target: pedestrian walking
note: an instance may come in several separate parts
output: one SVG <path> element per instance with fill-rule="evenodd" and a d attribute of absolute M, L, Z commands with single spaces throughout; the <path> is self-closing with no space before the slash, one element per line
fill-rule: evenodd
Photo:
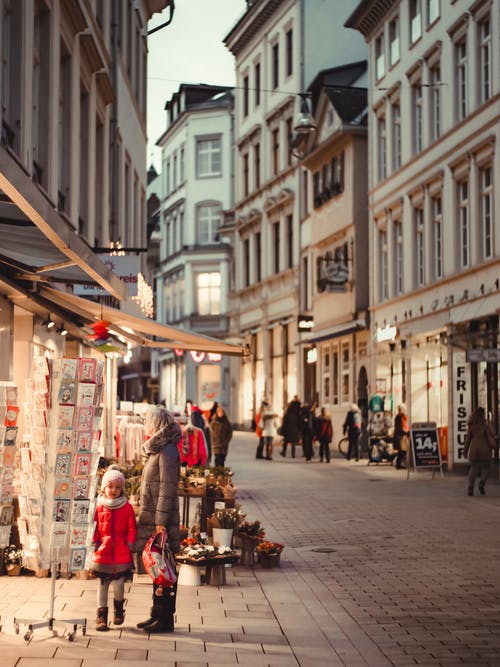
<path fill-rule="evenodd" d="M 267 460 L 272 460 L 273 456 L 273 444 L 278 434 L 277 432 L 278 426 L 277 419 L 277 415 L 270 405 L 266 404 L 261 416 L 262 432 L 262 436 L 264 440 Z"/>
<path fill-rule="evenodd" d="M 314 431 L 313 418 L 313 414 L 311 410 L 311 406 L 308 404 L 302 404 L 300 411 L 300 428 L 303 452 L 303 456 L 306 458 L 306 462 L 310 462 L 314 455 L 313 446 L 313 437 Z"/>
<path fill-rule="evenodd" d="M 361 424 L 362 426 L 361 414 L 359 408 L 356 404 L 352 404 L 351 407 L 347 413 L 343 426 L 343 434 L 348 436 L 349 443 L 348 450 L 347 460 L 350 460 L 353 456 L 357 462 L 359 459 L 359 441 L 361 433 Z"/>
<path fill-rule="evenodd" d="M 265 444 L 264 438 L 262 434 L 262 415 L 268 404 L 267 400 L 263 400 L 259 409 L 255 416 L 255 432 L 258 438 L 258 444 L 256 452 L 256 459 L 263 459 L 264 457 L 263 453 Z"/>
<path fill-rule="evenodd" d="M 479 406 L 468 418 L 467 433 L 465 447 L 465 454 L 469 460 L 470 466 L 468 481 L 468 495 L 473 497 L 474 491 L 475 480 L 478 474 L 480 478 L 479 485 L 479 493 L 485 495 L 485 484 L 490 471 L 492 454 L 495 444 L 491 426 L 487 420 L 484 408 Z"/>
<path fill-rule="evenodd" d="M 178 486 L 180 474 L 180 462 L 178 443 L 182 436 L 182 431 L 173 414 L 160 405 L 149 409 L 145 414 L 144 431 L 147 439 L 143 446 L 145 461 L 141 479 L 140 504 L 136 550 L 141 552 L 151 535 L 166 533 L 169 545 L 173 554 L 179 551 L 180 545 Z M 174 632 L 174 617 L 176 606 L 177 584 L 170 589 L 165 589 L 153 583 L 152 606 L 149 619 L 139 623 L 136 626 L 150 633 Z"/>
<path fill-rule="evenodd" d="M 404 468 L 403 463 L 405 461 L 409 447 L 409 426 L 408 422 L 407 409 L 405 404 L 398 405 L 398 411 L 394 423 L 393 444 L 393 448 L 396 453 L 396 462 L 395 467 L 398 469 Z"/>
<path fill-rule="evenodd" d="M 296 446 L 299 444 L 301 435 L 300 430 L 300 411 L 301 403 L 297 396 L 294 396 L 293 400 L 287 405 L 280 430 L 280 433 L 283 439 L 282 449 L 280 453 L 281 457 L 286 457 L 287 447 L 290 443 L 292 458 L 295 458 L 296 454 Z"/>
<path fill-rule="evenodd" d="M 108 631 L 108 600 L 109 586 L 113 586 L 113 603 L 114 611 L 113 624 L 122 625 L 124 621 L 124 592 L 126 579 L 131 576 L 133 568 L 133 559 L 132 550 L 135 544 L 137 534 L 135 513 L 125 494 L 125 477 L 117 466 L 111 465 L 103 475 L 101 483 L 101 493 L 98 499 L 94 517 L 96 524 L 93 539 L 94 551 L 91 568 L 98 580 L 97 597 L 96 631 Z"/>
<path fill-rule="evenodd" d="M 230 442 L 232 437 L 233 429 L 232 424 L 222 406 L 218 405 L 215 413 L 210 422 L 210 431 L 211 435 L 212 451 L 214 455 L 214 464 L 221 467 L 225 466 L 225 462 Z"/>
<path fill-rule="evenodd" d="M 315 437 L 319 444 L 319 454 L 320 462 L 330 462 L 330 444 L 333 438 L 333 428 L 331 418 L 323 406 L 320 410 L 320 415 L 314 418 L 314 427 Z"/>

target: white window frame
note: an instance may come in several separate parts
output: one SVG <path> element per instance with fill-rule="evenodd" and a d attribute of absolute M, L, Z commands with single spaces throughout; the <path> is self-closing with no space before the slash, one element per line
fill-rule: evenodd
<path fill-rule="evenodd" d="M 410 24 L 409 28 L 410 38 L 410 44 L 412 45 L 420 39 L 422 35 L 422 15 L 421 0 L 410 0 L 409 5 L 409 12 Z"/>
<path fill-rule="evenodd" d="M 490 98 L 492 93 L 492 68 L 491 29 L 491 24 L 490 13 L 480 19 L 477 25 L 479 54 L 478 61 L 479 75 L 478 79 L 479 89 L 479 103 L 482 104 Z M 484 30 L 485 26 L 489 27 L 486 35 Z"/>
<path fill-rule="evenodd" d="M 379 299 L 381 302 L 388 299 L 388 258 L 387 235 L 386 228 L 382 229 L 379 229 L 378 238 L 379 236 L 379 264 L 380 268 L 379 273 Z"/>
<path fill-rule="evenodd" d="M 461 120 L 466 117 L 468 108 L 467 93 L 468 88 L 467 83 L 468 70 L 467 53 L 467 43 L 466 36 L 462 35 L 460 39 L 456 41 L 454 45 L 455 53 L 455 67 L 456 99 L 456 112 L 457 120 Z"/>
<path fill-rule="evenodd" d="M 399 15 L 396 15 L 389 23 L 389 62 L 391 67 L 397 63 L 400 59 L 400 24 Z"/>
<path fill-rule="evenodd" d="M 442 203 L 442 198 L 441 193 L 431 198 L 432 232 L 433 254 L 433 269 L 434 279 L 437 280 L 443 278 L 444 273 L 443 268 L 443 226 Z"/>
<path fill-rule="evenodd" d="M 412 99 L 413 129 L 413 148 L 415 156 L 423 150 L 423 99 L 422 84 L 420 80 L 419 80 L 412 83 L 411 89 Z"/>
<path fill-rule="evenodd" d="M 381 114 L 377 116 L 377 155 L 378 159 L 377 164 L 377 174 L 379 183 L 387 177 L 387 148 L 386 125 L 386 120 L 385 115 Z"/>
<path fill-rule="evenodd" d="M 221 135 L 206 137 L 198 137 L 196 140 L 196 177 L 200 179 L 205 178 L 218 177 L 222 176 L 222 139 Z"/>
<path fill-rule="evenodd" d="M 376 80 L 380 80 L 384 76 L 386 72 L 385 57 L 385 37 L 383 32 L 376 37 L 375 42 L 375 60 L 376 76 Z"/>
<path fill-rule="evenodd" d="M 417 207 L 413 209 L 414 225 L 414 236 L 415 258 L 415 286 L 418 288 L 422 287 L 425 283 L 425 254 L 424 231 L 424 211 L 422 207 Z"/>
<path fill-rule="evenodd" d="M 394 289 L 395 297 L 403 293 L 403 229 L 401 220 L 394 220 L 393 225 L 394 253 Z"/>
<path fill-rule="evenodd" d="M 469 201 L 470 193 L 469 194 L 470 183 L 466 178 L 457 182 L 458 218 L 459 227 L 458 232 L 459 265 L 462 270 L 470 266 L 470 228 Z"/>
<path fill-rule="evenodd" d="M 391 108 L 392 136 L 392 170 L 395 171 L 401 168 L 402 161 L 401 146 L 401 115 L 400 100 L 398 99 L 392 103 Z"/>
<path fill-rule="evenodd" d="M 440 0 L 426 0 L 426 16 L 427 26 L 431 26 L 440 16 Z"/>
<path fill-rule="evenodd" d="M 487 260 L 493 258 L 494 246 L 494 239 L 493 237 L 494 223 L 493 176 L 493 167 L 490 165 L 485 165 L 479 169 L 480 203 L 479 211 L 480 217 L 480 222 L 482 253 L 482 259 Z"/>
<path fill-rule="evenodd" d="M 441 81 L 441 71 L 439 63 L 435 63 L 429 68 L 430 84 L 430 111 L 431 117 L 430 121 L 431 129 L 431 137 L 434 142 L 440 137 L 442 132 Z"/>
<path fill-rule="evenodd" d="M 196 208 L 197 238 L 197 242 L 201 245 L 213 244 L 217 242 L 216 237 L 220 225 L 222 208 L 220 202 L 202 202 L 198 204 Z"/>
<path fill-rule="evenodd" d="M 197 312 L 199 316 L 221 315 L 221 275 L 220 271 L 208 271 L 200 271 L 196 273 L 195 283 L 196 287 L 196 294 Z"/>

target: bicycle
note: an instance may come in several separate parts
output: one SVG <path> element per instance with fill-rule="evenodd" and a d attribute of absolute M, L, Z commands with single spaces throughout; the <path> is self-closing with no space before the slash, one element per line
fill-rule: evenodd
<path fill-rule="evenodd" d="M 349 441 L 348 437 L 343 437 L 338 443 L 338 451 L 346 458 L 348 457 L 349 445 Z"/>

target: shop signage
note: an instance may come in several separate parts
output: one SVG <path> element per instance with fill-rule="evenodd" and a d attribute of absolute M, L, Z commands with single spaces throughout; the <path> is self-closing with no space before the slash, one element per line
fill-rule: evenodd
<path fill-rule="evenodd" d="M 500 348 L 471 348 L 467 350 L 467 361 L 479 363 L 479 362 L 496 363 L 500 362 Z"/>
<path fill-rule="evenodd" d="M 213 362 L 220 362 L 222 359 L 222 355 L 219 353 L 209 353 L 193 351 L 190 351 L 190 355 L 192 359 L 195 363 L 202 363 L 206 357 L 208 361 Z"/>
<path fill-rule="evenodd" d="M 378 327 L 376 331 L 376 338 L 377 342 L 394 341 L 397 335 L 397 327 L 395 326 L 386 325 L 384 328 Z"/>
<path fill-rule="evenodd" d="M 437 427 L 435 422 L 419 422 L 411 425 L 410 432 L 411 453 L 414 468 L 441 468 L 441 459 Z"/>
<path fill-rule="evenodd" d="M 299 315 L 298 318 L 298 331 L 310 331 L 314 326 L 314 321 L 312 316 L 308 315 Z"/>
<path fill-rule="evenodd" d="M 127 285 L 128 293 L 129 296 L 137 296 L 138 292 L 138 275 L 140 271 L 140 259 L 138 255 L 122 255 L 100 254 L 99 257 L 106 266 L 111 271 Z M 107 292 L 96 285 L 74 285 L 74 294 L 82 296 L 107 294 Z"/>
<path fill-rule="evenodd" d="M 464 450 L 467 430 L 467 419 L 470 409 L 470 368 L 466 360 L 466 356 L 464 352 L 456 352 L 453 356 L 453 390 L 453 462 L 465 462 Z"/>
<path fill-rule="evenodd" d="M 318 257 L 318 287 L 319 291 L 339 292 L 345 292 L 349 276 L 349 269 L 346 255 L 343 248 L 336 248 L 333 254 L 328 253 L 323 257 Z"/>

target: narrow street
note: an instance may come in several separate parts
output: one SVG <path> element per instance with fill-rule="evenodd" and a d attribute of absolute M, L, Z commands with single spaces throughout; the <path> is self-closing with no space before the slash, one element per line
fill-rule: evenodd
<path fill-rule="evenodd" d="M 285 543 L 280 569 L 268 570 L 238 566 L 227 570 L 227 586 L 179 587 L 175 635 L 149 636 L 134 627 L 148 609 L 151 585 L 141 575 L 129 586 L 126 624 L 107 633 L 94 632 L 95 581 L 57 580 L 56 617 L 88 616 L 87 635 L 78 633 L 73 643 L 38 629 L 28 643 L 13 633 L 13 615 L 47 617 L 49 579 L 0 577 L 0 597 L 2 664 L 6 667 L 42 667 L 54 663 L 59 667 L 102 667 L 103 659 L 123 667 L 219 665 L 339 665 L 356 666 L 457 665 L 500 666 L 500 576 L 497 567 L 500 539 L 495 512 L 500 511 L 500 484 L 492 478 L 484 496 L 467 497 L 465 477 L 449 474 L 442 479 L 425 472 L 409 475 L 390 466 L 368 466 L 366 460 L 351 463 L 335 454 L 331 464 L 280 457 L 276 448 L 274 461 L 255 460 L 256 436 L 238 431 L 233 440 L 227 462 L 234 469 L 237 498 L 249 520 L 260 519 L 269 538 Z"/>

